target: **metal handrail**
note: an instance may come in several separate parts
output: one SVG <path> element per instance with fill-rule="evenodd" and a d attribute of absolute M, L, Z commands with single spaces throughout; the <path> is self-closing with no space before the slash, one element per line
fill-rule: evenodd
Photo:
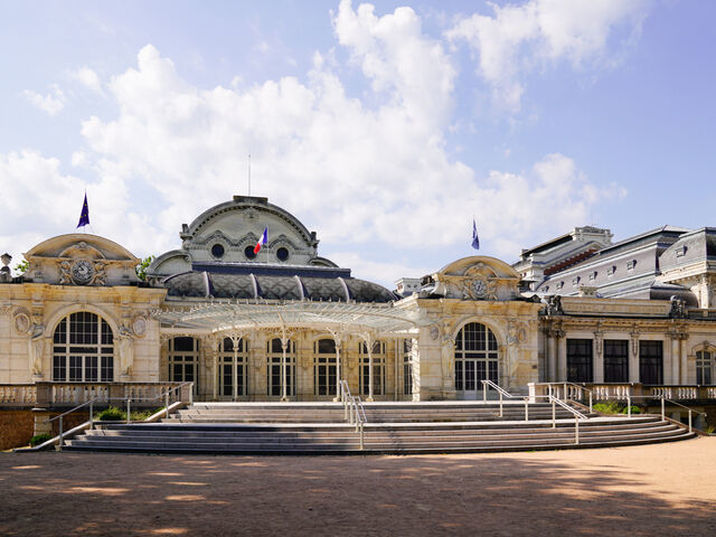
<path fill-rule="evenodd" d="M 91 398 L 90 400 L 79 405 L 65 412 L 47 420 L 47 423 L 50 423 L 55 420 L 59 419 L 59 437 L 58 450 L 61 451 L 64 438 L 64 431 L 63 420 L 64 416 L 74 412 L 79 409 L 85 406 L 89 405 L 89 426 L 91 430 L 93 427 L 93 405 L 96 400 Z"/>
<path fill-rule="evenodd" d="M 499 395 L 499 417 L 503 417 L 503 395 L 509 398 L 513 398 L 514 396 L 502 388 L 491 380 L 480 380 L 483 385 L 483 402 L 487 402 L 487 386 L 491 387 L 497 391 Z"/>
<path fill-rule="evenodd" d="M 340 399 L 344 406 L 344 418 L 348 424 L 355 425 L 356 430 L 359 434 L 360 449 L 364 450 L 364 424 L 368 421 L 362 401 L 360 396 L 352 396 L 346 379 L 339 382 L 340 388 Z"/>
<path fill-rule="evenodd" d="M 190 385 L 190 404 L 193 403 L 193 382 L 187 381 L 175 386 L 169 388 L 164 392 L 153 398 L 133 398 L 129 397 L 125 398 L 109 398 L 103 402 L 108 402 L 114 400 L 126 401 L 126 407 L 127 423 L 131 423 L 131 400 L 145 402 L 164 398 L 165 404 L 166 417 L 168 418 L 169 414 L 169 398 L 172 391 L 179 391 L 182 387 Z M 48 419 L 47 424 L 59 419 L 59 440 L 57 445 L 58 451 L 61 451 L 64 440 L 64 425 L 63 420 L 64 416 L 72 413 L 86 406 L 89 406 L 89 418 L 87 422 L 91 431 L 94 427 L 94 414 L 93 410 L 94 404 L 100 400 L 93 398 L 63 413 Z"/>
<path fill-rule="evenodd" d="M 706 412 L 702 412 L 662 396 L 659 398 L 661 402 L 661 417 L 662 421 L 666 421 L 665 410 L 665 402 L 668 402 L 673 405 L 681 407 L 688 410 L 688 425 L 689 433 L 693 433 L 693 425 L 692 414 L 708 416 Z M 631 418 L 631 399 L 654 399 L 654 396 L 634 396 L 628 395 L 627 401 L 628 415 Z"/>
<path fill-rule="evenodd" d="M 575 409 L 566 404 L 565 402 L 550 394 L 549 396 L 549 400 L 552 404 L 552 427 L 556 429 L 556 404 L 567 410 L 573 414 L 575 419 L 575 444 L 579 444 L 579 420 L 582 419 L 587 420 L 588 417 Z"/>

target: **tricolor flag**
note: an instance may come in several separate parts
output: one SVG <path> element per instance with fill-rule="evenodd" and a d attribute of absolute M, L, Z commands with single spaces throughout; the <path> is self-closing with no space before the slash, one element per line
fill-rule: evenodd
<path fill-rule="evenodd" d="M 475 219 L 473 218 L 472 242 L 472 244 L 471 244 L 474 249 L 479 250 L 479 239 L 477 231 Z"/>
<path fill-rule="evenodd" d="M 267 244 L 267 240 L 268 228 L 266 227 L 263 232 L 262 237 L 258 240 L 256 245 L 253 250 L 254 254 L 258 254 L 260 252 L 261 248 Z"/>
<path fill-rule="evenodd" d="M 85 193 L 84 200 L 77 228 L 85 226 L 90 224 L 87 196 L 86 191 Z"/>

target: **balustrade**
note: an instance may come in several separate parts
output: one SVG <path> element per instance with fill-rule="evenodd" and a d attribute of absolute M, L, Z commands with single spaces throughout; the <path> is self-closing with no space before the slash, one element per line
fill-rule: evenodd
<path fill-rule="evenodd" d="M 176 399 L 191 403 L 191 395 L 182 383 L 176 382 L 146 382 L 93 383 L 71 382 L 39 382 L 34 384 L 12 384 L 0 385 L 0 406 L 7 407 L 19 407 L 38 406 L 42 407 L 76 405 L 92 400 L 100 404 L 107 404 L 115 400 L 122 400 L 131 399 L 135 401 L 148 401 L 157 399 L 164 393 L 173 388 L 182 388 L 176 392 Z"/>

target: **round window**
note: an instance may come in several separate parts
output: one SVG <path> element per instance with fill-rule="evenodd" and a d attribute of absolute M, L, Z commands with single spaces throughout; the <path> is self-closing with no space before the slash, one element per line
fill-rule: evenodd
<path fill-rule="evenodd" d="M 289 253 L 288 249 L 284 247 L 279 247 L 276 253 L 277 257 L 280 261 L 284 261 L 288 260 L 289 256 Z"/>
<path fill-rule="evenodd" d="M 247 246 L 244 251 L 245 255 L 248 259 L 253 259 L 257 256 L 254 252 L 254 247 L 252 246 Z"/>
<path fill-rule="evenodd" d="M 223 245 L 217 243 L 212 246 L 211 250 L 211 254 L 216 258 L 221 258 L 224 256 L 225 250 Z"/>

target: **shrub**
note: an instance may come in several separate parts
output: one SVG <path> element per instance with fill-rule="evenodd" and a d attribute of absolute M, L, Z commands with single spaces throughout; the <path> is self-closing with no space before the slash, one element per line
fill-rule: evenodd
<path fill-rule="evenodd" d="M 606 402 L 600 402 L 593 405 L 593 410 L 605 414 L 616 414 L 620 412 L 621 405 L 615 401 L 608 401 Z"/>
<path fill-rule="evenodd" d="M 95 416 L 95 420 L 106 421 L 119 421 L 126 420 L 126 412 L 118 407 L 111 406 L 99 412 Z"/>
<path fill-rule="evenodd" d="M 593 410 L 605 414 L 628 414 L 628 407 L 624 404 L 620 403 L 616 401 L 608 401 L 604 402 L 600 402 L 593 405 Z M 631 414 L 639 414 L 642 412 L 640 407 L 633 405 L 631 407 Z"/>
<path fill-rule="evenodd" d="M 131 421 L 143 421 L 145 420 L 160 410 L 161 409 L 147 409 L 140 411 L 135 411 L 131 412 Z"/>
<path fill-rule="evenodd" d="M 49 440 L 54 437 L 51 434 L 47 433 L 41 433 L 43 434 L 34 435 L 30 440 L 30 445 L 34 447 L 35 446 L 43 443 Z"/>

